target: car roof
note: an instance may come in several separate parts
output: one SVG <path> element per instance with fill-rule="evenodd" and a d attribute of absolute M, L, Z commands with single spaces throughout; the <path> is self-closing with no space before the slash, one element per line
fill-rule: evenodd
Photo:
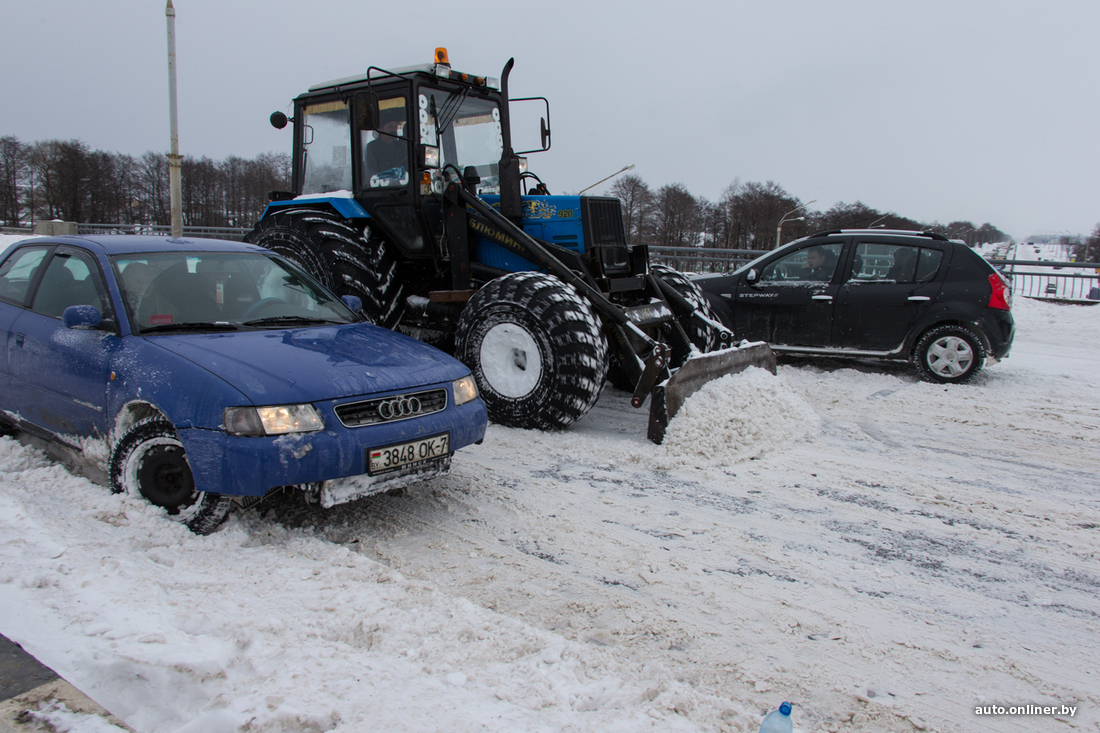
<path fill-rule="evenodd" d="M 873 229 L 841 229 L 827 230 L 810 235 L 807 239 L 835 235 L 877 235 L 897 237 L 917 237 L 939 241 L 950 241 L 947 237 L 934 232 L 923 230 L 903 230 L 875 228 Z"/>
<path fill-rule="evenodd" d="M 197 251 L 220 252 L 271 252 L 256 245 L 227 240 L 196 238 L 184 238 L 176 239 L 145 235 L 81 235 L 79 236 L 61 236 L 37 237 L 20 243 L 49 244 L 67 244 L 96 249 L 87 245 L 98 245 L 102 252 L 109 255 L 154 252 L 180 252 Z"/>

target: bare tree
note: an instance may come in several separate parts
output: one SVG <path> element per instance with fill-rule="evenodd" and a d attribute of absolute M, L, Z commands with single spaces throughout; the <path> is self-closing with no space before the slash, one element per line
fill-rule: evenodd
<path fill-rule="evenodd" d="M 618 179 L 610 188 L 609 195 L 619 198 L 621 202 L 627 243 L 636 244 L 643 242 L 650 228 L 649 224 L 652 220 L 654 196 L 647 185 L 638 175 L 628 174 Z"/>
<path fill-rule="evenodd" d="M 699 219 L 700 207 L 698 202 L 682 184 L 669 184 L 659 189 L 654 198 L 655 221 L 656 227 L 653 244 L 660 246 L 676 246 L 680 247 L 699 246 Z"/>
<path fill-rule="evenodd" d="M 27 156 L 27 149 L 13 136 L 0 137 L 0 220 L 9 226 L 20 226 L 22 208 L 20 190 L 28 179 Z"/>
<path fill-rule="evenodd" d="M 1076 246 L 1074 252 L 1075 260 L 1079 262 L 1087 262 L 1091 263 L 1100 262 L 1100 224 L 1097 224 L 1090 236 Z"/>
<path fill-rule="evenodd" d="M 142 156 L 138 164 L 137 176 L 142 205 L 142 222 L 165 226 L 170 224 L 169 179 L 169 168 L 166 154 L 149 151 Z"/>
<path fill-rule="evenodd" d="M 770 181 L 762 184 L 754 182 L 741 185 L 736 182 L 727 188 L 720 203 L 726 219 L 725 246 L 734 249 L 769 249 L 775 246 L 775 231 L 783 215 L 799 206 L 800 202 L 775 183 Z M 790 222 L 784 225 L 784 233 L 792 238 L 799 235 L 801 222 Z"/>

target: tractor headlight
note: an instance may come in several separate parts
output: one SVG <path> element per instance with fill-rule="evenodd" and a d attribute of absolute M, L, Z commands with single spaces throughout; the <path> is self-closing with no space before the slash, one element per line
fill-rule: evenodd
<path fill-rule="evenodd" d="M 518 157 L 518 162 L 520 174 L 528 172 L 528 159 L 525 157 Z"/>
<path fill-rule="evenodd" d="M 231 407 L 225 409 L 223 419 L 227 433 L 240 436 L 258 436 L 320 431 L 324 429 L 324 424 L 319 412 L 310 404 L 255 407 Z"/>
<path fill-rule="evenodd" d="M 429 145 L 421 145 L 421 167 L 436 169 L 440 168 L 440 151 L 438 147 Z"/>
<path fill-rule="evenodd" d="M 456 406 L 464 404 L 478 397 L 478 393 L 476 383 L 472 376 L 466 376 L 452 383 L 454 398 Z"/>

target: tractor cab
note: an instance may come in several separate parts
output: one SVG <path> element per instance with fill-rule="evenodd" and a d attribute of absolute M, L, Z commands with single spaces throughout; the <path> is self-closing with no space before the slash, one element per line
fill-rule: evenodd
<path fill-rule="evenodd" d="M 357 218 L 368 217 L 408 258 L 438 258 L 445 255 L 442 204 L 446 168 L 460 175 L 477 195 L 519 200 L 520 175 L 525 162 L 511 153 L 507 117 L 507 91 L 498 80 L 451 70 L 445 49 L 436 49 L 436 63 L 388 71 L 372 66 L 365 74 L 316 85 L 294 100 L 295 131 L 293 169 L 296 196 L 349 196 L 362 211 Z M 279 128 L 288 122 L 284 114 L 272 115 L 272 124 Z M 549 135 L 544 126 L 544 149 L 548 147 Z"/>

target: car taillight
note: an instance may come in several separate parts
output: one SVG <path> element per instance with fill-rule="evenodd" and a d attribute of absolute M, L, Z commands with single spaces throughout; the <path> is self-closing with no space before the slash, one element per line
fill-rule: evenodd
<path fill-rule="evenodd" d="M 993 272 L 988 278 L 992 290 L 987 307 L 1004 310 L 1011 310 L 1011 289 L 1006 280 L 999 273 Z"/>

